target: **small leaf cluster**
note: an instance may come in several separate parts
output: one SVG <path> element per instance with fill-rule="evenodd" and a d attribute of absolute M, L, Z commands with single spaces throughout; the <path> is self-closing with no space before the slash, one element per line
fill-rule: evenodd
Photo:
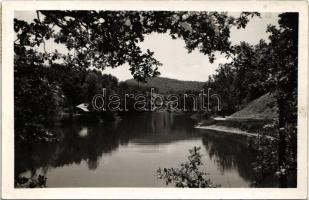
<path fill-rule="evenodd" d="M 215 187 L 207 177 L 208 173 L 201 171 L 201 169 L 200 168 L 202 164 L 201 159 L 202 156 L 199 151 L 202 148 L 198 147 L 193 147 L 195 148 L 189 150 L 190 155 L 188 157 L 188 161 L 180 165 L 180 168 L 162 168 L 164 169 L 159 168 L 157 171 L 157 177 L 164 180 L 166 184 L 167 185 L 172 183 L 175 184 L 175 187 L 180 187 L 185 188 L 183 187 L 196 188 L 202 188 Z"/>

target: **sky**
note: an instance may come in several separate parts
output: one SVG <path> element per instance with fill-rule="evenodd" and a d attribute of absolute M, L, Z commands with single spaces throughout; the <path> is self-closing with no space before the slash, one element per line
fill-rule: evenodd
<path fill-rule="evenodd" d="M 224 55 L 220 55 L 220 53 L 215 53 L 216 60 L 211 64 L 209 61 L 207 56 L 195 50 L 190 53 L 187 52 L 184 41 L 180 39 L 173 40 L 168 34 L 162 34 L 154 33 L 145 36 L 145 40 L 138 45 L 144 50 L 149 49 L 154 52 L 154 57 L 164 65 L 158 67 L 162 77 L 166 77 L 181 80 L 200 81 L 204 82 L 208 80 L 209 75 L 214 74 L 219 65 L 229 62 L 231 60 L 226 59 Z M 249 21 L 245 29 L 237 29 L 236 27 L 232 27 L 230 37 L 231 44 L 238 44 L 242 41 L 248 42 L 248 43 L 253 45 L 258 43 L 262 39 L 268 41 L 269 34 L 265 32 L 268 24 L 277 25 L 278 23 L 278 13 L 261 13 L 261 18 L 255 17 Z M 128 64 L 125 64 L 116 68 L 108 68 L 103 71 L 103 73 L 115 76 L 121 81 L 133 78 L 130 73 Z M 31 21 L 36 17 L 36 13 L 32 11 L 19 11 L 15 13 L 15 17 L 22 20 Z M 57 50 L 62 53 L 66 53 L 67 51 L 64 45 L 55 44 L 52 40 L 46 41 L 46 51 L 52 51 Z M 233 16 L 238 16 L 240 13 L 229 13 Z"/>

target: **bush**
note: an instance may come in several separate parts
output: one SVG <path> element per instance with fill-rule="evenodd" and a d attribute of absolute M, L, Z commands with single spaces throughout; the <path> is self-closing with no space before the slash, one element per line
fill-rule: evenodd
<path fill-rule="evenodd" d="M 199 151 L 202 148 L 198 147 L 194 147 L 194 148 L 189 150 L 190 156 L 189 154 L 188 158 L 189 161 L 182 163 L 180 168 L 164 168 L 163 171 L 160 167 L 157 171 L 158 178 L 161 179 L 165 180 L 166 185 L 171 184 L 169 183 L 174 183 L 176 187 L 180 187 L 182 188 L 186 187 L 191 188 L 200 188 L 215 187 L 207 177 L 207 173 L 202 171 L 200 171 L 199 166 L 203 165 L 202 164 L 201 159 L 202 156 Z"/>
<path fill-rule="evenodd" d="M 251 163 L 256 174 L 256 180 L 254 184 L 257 185 L 263 182 L 264 179 L 269 176 L 274 176 L 280 179 L 280 178 L 284 176 L 288 177 L 292 180 L 296 178 L 297 158 L 296 152 L 297 146 L 296 131 L 296 125 L 288 124 L 284 129 L 286 137 L 285 138 L 287 146 L 285 151 L 286 161 L 283 165 L 279 166 L 278 157 L 279 137 L 279 133 L 278 122 L 275 122 L 265 125 L 261 131 L 259 137 L 251 140 L 251 145 L 253 149 L 257 154 L 255 162 Z M 292 182 L 288 185 L 294 186 Z"/>

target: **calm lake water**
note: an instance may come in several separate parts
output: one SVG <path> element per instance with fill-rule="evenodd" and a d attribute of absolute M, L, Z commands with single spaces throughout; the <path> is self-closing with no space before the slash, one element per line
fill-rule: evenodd
<path fill-rule="evenodd" d="M 122 120 L 118 122 L 112 122 L 85 124 L 72 124 L 59 127 L 55 130 L 61 135 L 61 140 L 57 144 L 28 146 L 16 150 L 16 162 L 15 171 L 29 177 L 41 174 L 47 177 L 47 187 L 54 187 L 166 187 L 165 183 L 156 177 L 156 170 L 160 167 L 177 167 L 187 160 L 188 150 L 196 146 L 200 146 L 202 155 L 203 167 L 214 184 L 219 184 L 223 187 L 249 187 L 253 180 L 253 174 L 251 162 L 254 157 L 244 137 L 230 136 L 197 130 L 193 128 L 195 122 L 187 115 L 178 115 L 166 112 L 156 112 L 152 113 L 141 113 L 122 116 Z"/>

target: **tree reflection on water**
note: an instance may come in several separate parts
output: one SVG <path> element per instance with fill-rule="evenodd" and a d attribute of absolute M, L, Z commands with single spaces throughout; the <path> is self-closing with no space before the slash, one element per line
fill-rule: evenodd
<path fill-rule="evenodd" d="M 123 120 L 114 122 L 79 124 L 73 123 L 57 127 L 53 130 L 56 131 L 60 138 L 58 142 L 47 144 L 29 144 L 25 143 L 15 146 L 15 179 L 18 179 L 19 175 L 27 173 L 33 179 L 39 175 L 48 177 L 47 173 L 50 168 L 57 168 L 86 162 L 89 170 L 96 170 L 99 166 L 104 154 L 112 155 L 120 146 L 125 146 L 129 143 L 144 145 L 155 145 L 170 144 L 179 141 L 188 141 L 193 140 L 201 141 L 210 159 L 215 161 L 218 167 L 218 170 L 222 172 L 237 169 L 239 176 L 246 180 L 251 182 L 253 179 L 253 172 L 250 164 L 254 156 L 249 149 L 245 138 L 241 138 L 211 133 L 202 133 L 192 127 L 194 123 L 187 115 L 176 115 L 166 112 L 156 112 L 152 113 L 128 114 L 122 116 Z"/>
<path fill-rule="evenodd" d="M 204 134 L 202 138 L 203 145 L 204 145 L 208 153 L 210 158 L 214 160 L 217 164 L 219 171 L 223 172 L 227 170 L 236 169 L 239 173 L 240 176 L 249 181 L 254 181 L 254 174 L 252 169 L 251 162 L 253 161 L 254 157 L 253 153 L 248 146 L 248 142 L 246 137 L 241 136 L 229 135 L 224 135 L 219 133 L 211 132 L 210 133 Z"/>

